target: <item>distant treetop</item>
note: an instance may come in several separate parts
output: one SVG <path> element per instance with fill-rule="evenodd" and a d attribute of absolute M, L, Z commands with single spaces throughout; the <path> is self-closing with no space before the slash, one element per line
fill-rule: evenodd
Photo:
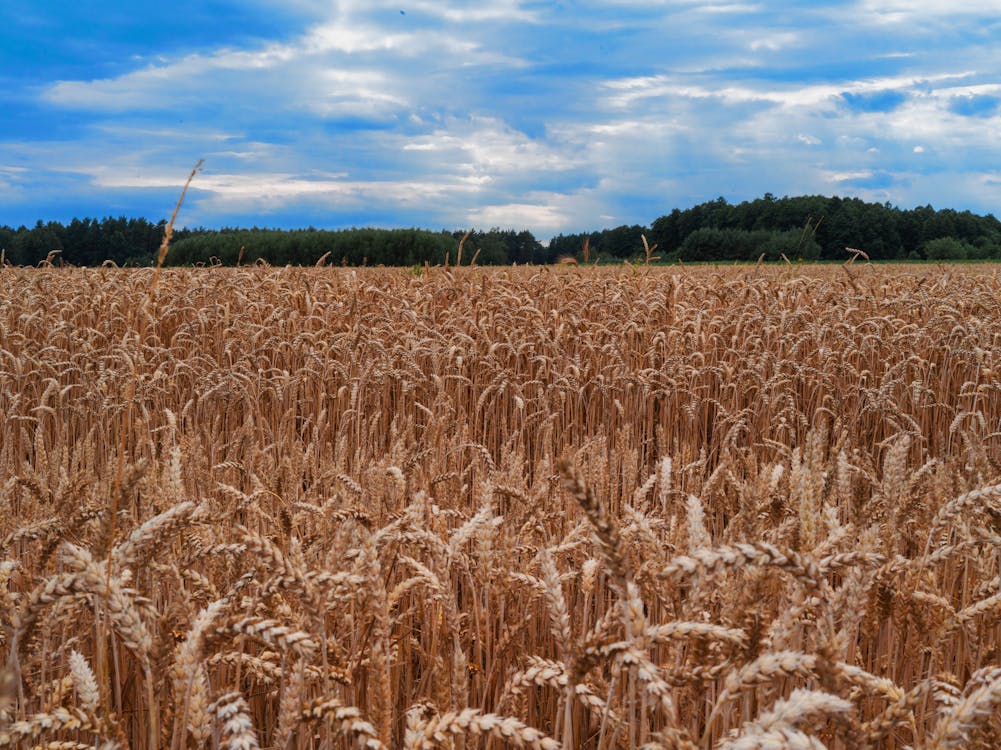
<path fill-rule="evenodd" d="M 653 221 L 650 226 L 626 225 L 592 232 L 556 235 L 545 247 L 528 231 L 494 229 L 471 232 L 462 245 L 461 262 L 484 265 L 553 263 L 562 258 L 603 262 L 646 261 L 646 247 L 657 247 L 649 256 L 662 262 L 779 259 L 847 260 L 846 248 L 858 248 L 873 260 L 917 259 L 1001 259 L 1001 223 L 996 217 L 927 206 L 907 209 L 850 198 L 807 196 L 777 198 L 768 192 L 761 198 L 734 205 L 722 197 L 685 209 L 675 209 Z M 275 230 L 254 228 L 184 229 L 175 232 L 167 262 L 173 265 L 254 263 L 313 265 L 323 258 L 327 264 L 399 266 L 457 264 L 464 231 L 357 228 L 337 230 Z M 33 228 L 0 226 L 0 253 L 7 264 L 34 265 L 54 256 L 67 265 L 89 266 L 111 261 L 119 265 L 151 265 L 161 241 L 166 222 L 122 217 L 73 219 L 69 224 L 37 222 Z"/>

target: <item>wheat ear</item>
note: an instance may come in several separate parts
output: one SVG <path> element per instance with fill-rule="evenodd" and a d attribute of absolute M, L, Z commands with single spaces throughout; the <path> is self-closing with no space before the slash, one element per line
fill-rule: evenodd
<path fill-rule="evenodd" d="M 370 750 L 384 750 L 386 746 L 378 739 L 376 730 L 371 723 L 364 720 L 358 708 L 351 706 L 344 706 L 339 700 L 332 698 L 322 698 L 314 701 L 302 711 L 301 716 L 302 721 L 324 721 L 331 725 L 340 733 L 355 739 L 360 747 Z"/>
<path fill-rule="evenodd" d="M 513 717 L 504 717 L 494 714 L 485 714 L 474 708 L 467 708 L 457 712 L 449 712 L 432 718 L 410 732 L 410 743 L 406 746 L 407 750 L 426 750 L 446 743 L 452 738 L 471 734 L 475 736 L 491 736 L 519 748 L 530 748 L 534 750 L 560 750 L 561 744 Z"/>
<path fill-rule="evenodd" d="M 215 715 L 217 721 L 222 724 L 222 741 L 220 746 L 225 750 L 258 750 L 259 744 L 250 715 L 250 709 L 246 701 L 241 694 L 233 692 L 222 696 L 210 707 L 210 711 Z"/>
<path fill-rule="evenodd" d="M 971 734 L 990 719 L 995 709 L 1001 702 L 1001 675 L 997 675 L 994 680 L 984 683 L 963 697 L 960 701 L 941 717 L 926 747 L 930 750 L 942 750 L 968 746 Z"/>

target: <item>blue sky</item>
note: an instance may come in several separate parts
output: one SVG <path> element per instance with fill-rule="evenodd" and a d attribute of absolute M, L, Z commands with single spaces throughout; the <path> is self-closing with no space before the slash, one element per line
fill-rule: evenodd
<path fill-rule="evenodd" d="M 179 219 L 187 226 L 386 226 L 529 228 L 544 240 L 556 233 L 648 222 L 665 213 L 722 195 L 733 203 L 771 193 L 849 195 L 909 207 L 922 204 L 997 213 L 1001 199 L 1001 0 L 857 0 L 839 3 L 690 2 L 686 0 L 535 1 L 335 0 L 178 0 L 161 8 L 101 0 L 3 0 L 0 17 L 0 224 L 111 215 L 167 217 L 194 162 L 205 159 Z"/>

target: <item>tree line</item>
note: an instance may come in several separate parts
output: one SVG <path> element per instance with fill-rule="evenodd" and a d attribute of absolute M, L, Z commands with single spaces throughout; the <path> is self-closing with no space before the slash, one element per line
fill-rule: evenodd
<path fill-rule="evenodd" d="M 231 265 L 265 262 L 272 265 L 312 265 L 323 259 L 326 263 L 348 265 L 412 265 L 475 262 L 479 264 L 549 263 L 557 259 L 528 231 L 492 229 L 488 231 L 432 231 L 420 229 L 385 229 L 361 228 L 330 231 L 311 228 L 295 230 L 254 229 L 175 229 L 166 262 L 170 265 Z M 0 226 L 0 248 L 5 262 L 14 265 L 35 265 L 44 261 L 80 266 L 95 266 L 109 261 L 120 266 L 148 266 L 156 260 L 167 222 L 110 217 L 103 219 L 73 219 L 69 224 L 37 222 L 33 228 Z"/>
<path fill-rule="evenodd" d="M 332 231 L 311 228 L 294 230 L 224 228 L 216 230 L 200 228 L 175 230 L 167 263 L 176 265 L 256 263 L 307 265 L 323 260 L 329 264 L 406 266 L 432 264 L 542 264 L 573 258 L 576 262 L 721 261 L 768 259 L 846 260 L 846 247 L 860 250 L 873 260 L 920 260 L 1001 259 L 1001 222 L 993 216 L 926 206 L 908 209 L 851 198 L 808 196 L 778 198 L 768 193 L 762 198 L 731 205 L 723 197 L 658 217 L 650 226 L 630 225 L 586 233 L 559 234 L 545 246 L 528 231 L 493 229 L 473 232 L 359 228 Z M 87 267 L 110 261 L 118 265 L 149 265 L 155 261 L 167 222 L 121 217 L 74 219 L 67 224 L 39 221 L 32 227 L 0 226 L 0 255 L 7 264 L 34 265 L 46 260 Z"/>
<path fill-rule="evenodd" d="M 904 210 L 887 203 L 869 203 L 856 198 L 808 196 L 778 198 L 768 193 L 762 198 L 731 205 L 723 197 L 659 217 L 650 227 L 626 226 L 585 234 L 558 235 L 549 245 L 559 255 L 571 255 L 579 259 L 586 241 L 590 258 L 599 260 L 634 259 L 643 253 L 643 237 L 663 261 L 712 261 L 768 259 L 847 260 L 846 248 L 861 250 L 872 260 L 922 260 L 1001 259 L 1001 222 L 991 214 L 982 217 L 969 211 L 937 210 L 930 205 Z"/>
<path fill-rule="evenodd" d="M 361 228 L 331 231 L 312 229 L 286 231 L 251 228 L 198 233 L 172 244 L 168 260 L 172 264 L 215 263 L 230 265 L 263 261 L 273 265 L 311 265 L 322 259 L 329 264 L 410 266 L 428 264 L 465 264 L 498 265 L 514 263 L 546 263 L 551 261 L 548 251 L 530 232 L 494 229 L 469 233 L 415 229 L 385 229 Z"/>

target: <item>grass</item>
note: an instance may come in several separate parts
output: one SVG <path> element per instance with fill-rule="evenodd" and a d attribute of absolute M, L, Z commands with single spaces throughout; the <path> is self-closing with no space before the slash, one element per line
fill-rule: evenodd
<path fill-rule="evenodd" d="M 999 743 L 1001 570 L 996 552 L 1001 522 L 1000 278 L 990 266 L 856 266 L 432 269 L 418 276 L 405 269 L 1 269 L 0 294 L 0 747 L 455 748 L 966 747 Z"/>

